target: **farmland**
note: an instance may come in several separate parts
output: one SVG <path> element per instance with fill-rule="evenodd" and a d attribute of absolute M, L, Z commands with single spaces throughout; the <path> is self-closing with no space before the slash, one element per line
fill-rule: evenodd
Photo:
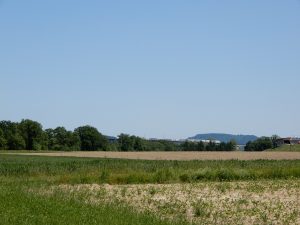
<path fill-rule="evenodd" d="M 299 224 L 300 170 L 300 160 L 197 160 L 187 161 L 143 160 L 96 158 L 30 156 L 32 155 L 14 155 L 0 154 L 0 212 L 1 224 L 167 224 Z"/>
<path fill-rule="evenodd" d="M 214 151 L 208 152 L 199 152 L 193 151 L 189 152 L 185 151 L 169 152 L 164 151 L 156 152 L 117 152 L 95 151 L 84 151 L 62 152 L 45 152 L 27 151 L 19 153 L 18 151 L 13 152 L 16 154 L 22 154 L 36 156 L 53 156 L 76 157 L 101 158 L 133 159 L 152 160 L 287 160 L 300 159 L 300 152 L 296 152 L 280 151 L 274 150 L 276 151 L 250 152 L 243 152 L 239 151 L 227 152 L 218 152 Z M 6 151 L 6 153 L 10 153 L 10 151 Z"/>

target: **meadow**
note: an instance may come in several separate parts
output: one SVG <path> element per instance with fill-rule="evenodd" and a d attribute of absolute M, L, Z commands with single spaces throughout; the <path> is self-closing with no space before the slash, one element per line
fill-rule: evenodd
<path fill-rule="evenodd" d="M 274 149 L 270 149 L 269 151 L 280 152 L 300 152 L 300 144 L 295 144 L 297 145 L 283 145 L 279 147 Z"/>
<path fill-rule="evenodd" d="M 280 224 L 298 223 L 299 217 L 298 207 L 299 201 L 300 160 L 254 160 L 250 161 L 230 160 L 182 161 L 110 159 L 58 157 L 12 155 L 0 154 L 0 212 L 1 224 L 155 224 L 211 224 L 215 223 L 232 224 L 237 224 L 242 217 L 249 216 L 249 224 L 262 223 L 267 224 L 266 217 L 271 214 L 274 221 Z M 283 196 L 274 200 L 272 196 Z M 216 222 L 216 217 L 223 220 Z M 285 196 L 290 196 L 289 200 Z"/>
<path fill-rule="evenodd" d="M 17 154 L 21 155 L 44 156 L 52 156 L 71 157 L 104 158 L 127 159 L 155 160 L 175 160 L 180 161 L 187 160 L 191 161 L 192 160 L 257 160 L 261 159 L 268 160 L 287 160 L 300 159 L 300 153 L 296 151 L 293 152 L 289 151 L 278 151 L 277 149 L 273 149 L 269 151 L 250 152 L 242 151 L 145 151 L 147 152 L 139 151 L 127 151 L 123 152 L 101 151 L 35 151 L 2 151 L 2 152 Z"/>

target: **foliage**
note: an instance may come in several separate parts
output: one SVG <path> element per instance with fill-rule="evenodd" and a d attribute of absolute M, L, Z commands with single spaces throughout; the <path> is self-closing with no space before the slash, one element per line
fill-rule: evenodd
<path fill-rule="evenodd" d="M 222 142 L 219 144 L 217 144 L 212 141 L 208 142 L 210 143 L 204 144 L 202 141 L 198 142 L 194 142 L 186 140 L 181 146 L 182 150 L 185 151 L 232 151 L 236 149 L 236 142 L 233 140 L 229 141 L 228 143 Z"/>
<path fill-rule="evenodd" d="M 181 150 L 179 145 L 167 140 L 148 140 L 135 136 L 131 136 L 127 134 L 120 134 L 118 137 L 118 145 L 120 150 L 123 151 L 176 151 Z"/>
<path fill-rule="evenodd" d="M 45 131 L 47 135 L 48 141 L 48 149 L 55 150 L 62 150 L 66 151 L 71 150 L 80 150 L 80 139 L 77 133 L 74 133 L 70 131 L 68 131 L 63 127 L 58 127 L 55 129 L 48 129 Z"/>
<path fill-rule="evenodd" d="M 9 121 L 0 121 L 0 127 L 3 132 L 5 141 L 6 143 L 5 149 L 10 150 L 20 150 L 25 149 L 26 145 L 25 140 L 24 140 L 18 127 L 18 123 L 13 122 Z"/>
<path fill-rule="evenodd" d="M 136 136 L 121 133 L 116 141 L 114 140 L 109 142 L 107 137 L 103 136 L 95 127 L 89 126 L 82 126 L 75 129 L 74 132 L 66 130 L 64 127 L 58 127 L 54 129 L 47 129 L 43 131 L 41 123 L 27 119 L 20 122 L 21 123 L 16 123 L 9 121 L 0 121 L 0 129 L 4 132 L 0 133 L 0 149 L 7 150 L 54 150 L 65 151 L 80 150 L 95 151 L 99 150 L 106 151 L 232 151 L 236 149 L 236 142 L 232 140 L 228 142 L 221 142 L 219 145 L 212 141 L 210 143 L 186 141 L 182 143 L 176 141 L 153 139 L 149 140 Z"/>
<path fill-rule="evenodd" d="M 46 149 L 47 144 L 45 139 L 45 135 L 43 135 L 43 132 L 42 125 L 39 123 L 38 122 L 26 119 L 27 120 L 22 120 L 20 124 L 18 126 L 19 131 L 25 142 L 25 149 L 28 150 L 37 150 Z"/>
<path fill-rule="evenodd" d="M 279 140 L 280 136 L 276 135 L 272 135 L 270 139 L 271 139 L 273 148 L 275 148 L 280 147 L 276 144 L 278 143 L 276 142 L 278 138 Z"/>
<path fill-rule="evenodd" d="M 185 142 L 181 144 L 182 150 L 185 151 L 195 151 L 197 148 L 197 144 L 193 142 L 189 141 L 185 141 Z"/>
<path fill-rule="evenodd" d="M 118 136 L 118 140 L 119 146 L 121 151 L 133 151 L 135 150 L 135 146 L 136 138 L 135 136 L 131 136 L 127 134 L 121 134 Z"/>
<path fill-rule="evenodd" d="M 7 143 L 5 138 L 4 133 L 0 127 L 0 150 L 4 150 L 6 147 L 6 143 Z"/>
<path fill-rule="evenodd" d="M 245 147 L 245 151 L 262 151 L 273 148 L 273 144 L 271 138 L 265 137 L 261 137 L 263 138 L 260 138 L 255 141 L 251 142 L 251 141 L 247 143 Z"/>
<path fill-rule="evenodd" d="M 75 129 L 75 134 L 79 136 L 81 144 L 81 145 L 80 149 L 83 150 L 91 151 L 102 150 L 107 150 L 108 146 L 108 140 L 95 128 L 91 126 L 82 126 Z"/>

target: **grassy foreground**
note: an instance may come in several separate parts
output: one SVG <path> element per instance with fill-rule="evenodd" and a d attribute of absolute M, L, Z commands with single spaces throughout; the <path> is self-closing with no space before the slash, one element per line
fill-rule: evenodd
<path fill-rule="evenodd" d="M 145 213 L 138 214 L 127 208 L 116 205 L 97 205 L 85 204 L 74 199 L 66 199 L 60 196 L 44 197 L 28 193 L 24 190 L 14 187 L 18 183 L 3 184 L 3 179 L 0 188 L 0 211 L 1 225 L 22 224 L 26 225 L 29 224 L 59 224 L 63 225 L 68 224 L 72 225 L 77 224 L 84 224 L 89 225 L 93 224 L 118 225 L 144 224 L 149 225 L 155 224 L 156 225 L 172 225 L 169 223 L 161 220 Z"/>
<path fill-rule="evenodd" d="M 206 181 L 226 181 L 249 180 L 280 180 L 284 179 L 293 180 L 300 177 L 300 160 L 286 161 L 270 161 L 266 160 L 250 161 L 239 161 L 235 160 L 227 161 L 154 161 L 132 160 L 102 159 L 53 157 L 0 155 L 0 212 L 1 224 L 90 224 L 121 225 L 138 224 L 165 225 L 176 224 L 174 221 L 170 222 L 155 216 L 150 212 L 137 212 L 122 204 L 118 205 L 118 201 L 105 204 L 87 204 L 85 198 L 67 197 L 63 193 L 52 195 L 42 195 L 36 194 L 35 190 L 46 190 L 50 187 L 64 184 L 69 185 L 102 183 L 121 184 L 194 183 Z M 177 224 L 187 224 L 189 223 L 181 221 Z M 152 188 L 148 193 L 155 194 Z M 120 193 L 123 194 L 123 188 Z"/>

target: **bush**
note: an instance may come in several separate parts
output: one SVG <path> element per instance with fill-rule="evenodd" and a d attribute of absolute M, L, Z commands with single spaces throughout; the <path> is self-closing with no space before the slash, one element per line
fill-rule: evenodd
<path fill-rule="evenodd" d="M 246 144 L 245 149 L 245 151 L 263 151 L 269 149 L 271 149 L 273 147 L 273 143 L 271 139 L 272 138 L 265 137 L 264 137 L 257 139 L 258 140 L 252 142 L 250 141 Z"/>

